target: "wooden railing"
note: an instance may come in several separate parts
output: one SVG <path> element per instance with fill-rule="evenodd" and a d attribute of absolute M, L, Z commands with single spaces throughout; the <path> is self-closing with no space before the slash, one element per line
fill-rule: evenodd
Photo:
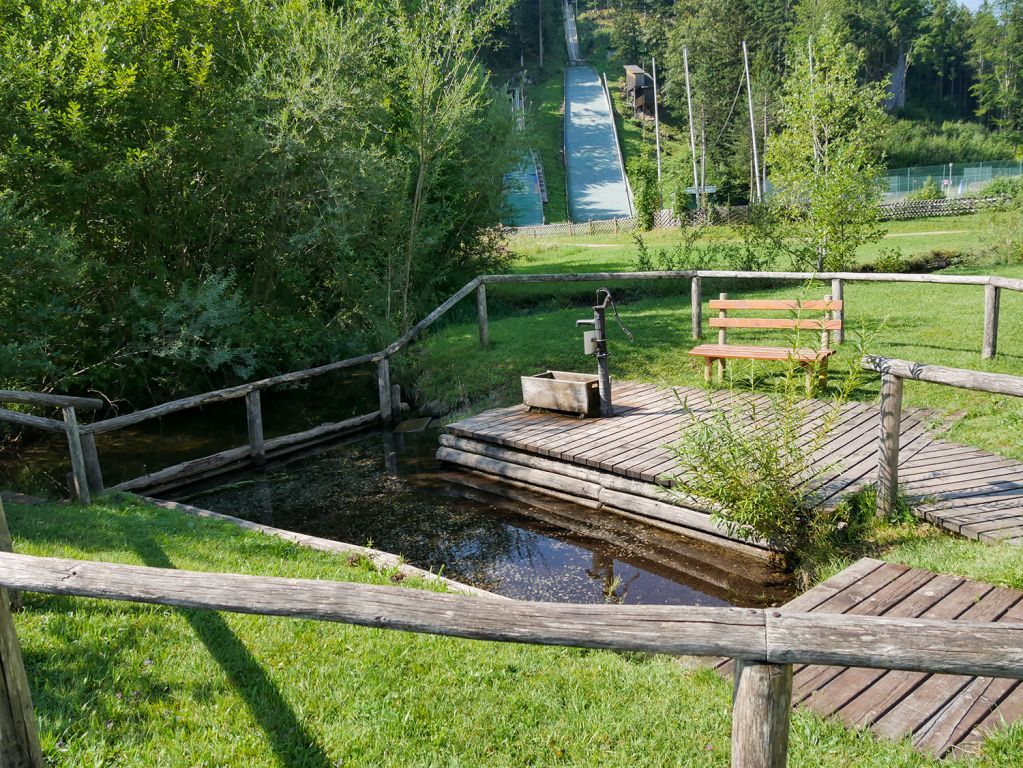
<path fill-rule="evenodd" d="M 793 664 L 818 664 L 1023 679 L 1023 624 L 971 622 L 797 612 L 769 609 L 564 604 L 507 602 L 383 586 L 218 573 L 207 573 L 0 553 L 0 587 L 5 589 L 334 622 L 480 640 L 712 657 L 723 656 L 737 659 L 732 714 L 732 766 L 736 768 L 781 768 L 786 766 Z M 4 756 L 21 756 L 2 765 L 37 768 L 43 767 L 27 680 L 5 592 L 0 593 L 0 738 Z"/>
<path fill-rule="evenodd" d="M 241 462 L 263 463 L 268 452 L 292 450 L 296 447 L 381 423 L 388 424 L 400 417 L 400 389 L 391 381 L 390 360 L 465 298 L 475 292 L 480 345 L 489 346 L 487 285 L 619 281 L 690 280 L 693 339 L 703 337 L 702 298 L 703 280 L 730 279 L 805 282 L 813 280 L 831 282 L 831 296 L 843 301 L 845 282 L 922 283 L 984 287 L 984 324 L 981 358 L 992 358 L 996 355 L 1001 289 L 1023 292 L 1023 280 L 991 276 L 929 274 L 766 272 L 711 270 L 482 275 L 474 278 L 383 350 L 211 392 L 191 396 L 88 424 L 69 426 L 67 413 L 63 422 L 0 409 L 0 420 L 26 427 L 68 433 L 76 498 L 85 501 L 104 488 L 94 436 L 209 403 L 245 397 L 249 444 L 183 463 L 114 486 L 122 490 L 137 490 L 221 470 Z M 379 406 L 376 411 L 339 422 L 328 423 L 294 434 L 265 441 L 263 434 L 260 392 L 267 388 L 366 364 L 375 364 Z M 6 393 L 34 399 L 18 401 L 34 405 L 62 405 L 38 398 L 87 401 L 93 409 L 103 404 L 97 400 L 26 393 Z M 80 461 L 75 458 L 76 449 L 82 456 Z M 845 320 L 843 308 L 838 319 Z"/>
<path fill-rule="evenodd" d="M 892 513 L 898 496 L 901 417 L 904 379 L 914 380 L 997 394 L 1023 397 L 1023 377 L 944 367 L 909 361 L 868 355 L 861 360 L 863 369 L 880 372 L 881 376 L 880 425 L 878 445 L 877 500 L 877 515 L 886 517 Z"/>

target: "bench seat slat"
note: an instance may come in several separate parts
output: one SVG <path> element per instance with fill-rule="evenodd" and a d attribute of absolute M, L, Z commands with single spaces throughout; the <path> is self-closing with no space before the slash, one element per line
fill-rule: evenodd
<path fill-rule="evenodd" d="M 843 300 L 808 300 L 804 301 L 794 300 L 732 300 L 712 299 L 709 303 L 710 309 L 741 310 L 786 311 L 813 310 L 824 311 L 826 310 L 835 311 L 843 309 Z"/>
<path fill-rule="evenodd" d="M 805 330 L 840 330 L 842 326 L 842 321 L 838 319 L 832 320 L 785 318 L 755 318 L 713 317 L 708 319 L 709 327 L 720 328 L 798 329 Z"/>
<path fill-rule="evenodd" d="M 708 344 L 702 344 L 690 350 L 689 355 L 717 359 L 749 359 L 779 361 L 785 361 L 793 357 L 802 362 L 812 362 L 826 359 L 834 354 L 834 350 L 817 350 L 806 348 L 795 350 L 791 348 Z"/>

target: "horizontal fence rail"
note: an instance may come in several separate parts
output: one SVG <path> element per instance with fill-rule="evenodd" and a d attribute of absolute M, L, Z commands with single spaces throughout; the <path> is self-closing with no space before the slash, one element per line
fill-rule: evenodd
<path fill-rule="evenodd" d="M 1023 624 L 793 612 L 777 609 L 711 608 L 683 606 L 642 606 L 501 602 L 499 608 L 492 600 L 374 585 L 166 569 L 0 553 L 0 585 L 3 589 L 325 621 L 481 640 L 703 656 L 727 656 L 738 660 L 732 723 L 732 766 L 780 768 L 786 764 L 792 664 L 818 664 L 1023 679 Z M 4 721 L 6 732 L 21 732 L 20 752 L 27 756 L 40 754 L 26 682 L 12 687 L 0 687 L 0 721 L 14 711 L 29 719 L 29 726 L 19 729 Z M 5 591 L 0 594 L 0 662 L 8 680 L 27 680 Z M 29 757 L 15 765 L 42 766 Z"/>
<path fill-rule="evenodd" d="M 899 464 L 901 419 L 904 380 L 913 380 L 996 394 L 1023 397 L 1023 377 L 953 368 L 878 356 L 864 356 L 860 365 L 866 370 L 879 372 L 881 376 L 880 417 L 878 442 L 877 501 L 877 516 L 887 517 L 895 510 L 899 489 Z"/>
<path fill-rule="evenodd" d="M 169 482 L 207 471 L 222 471 L 222 467 L 248 459 L 257 465 L 265 462 L 267 450 L 278 450 L 295 445 L 295 441 L 271 442 L 263 439 L 260 392 L 273 386 L 296 382 L 361 365 L 376 364 L 379 405 L 377 412 L 343 422 L 323 425 L 296 435 L 311 440 L 341 434 L 345 428 L 364 428 L 376 420 L 386 425 L 401 417 L 400 389 L 391 382 L 390 361 L 460 302 L 475 293 L 480 344 L 485 348 L 490 343 L 487 298 L 487 285 L 574 283 L 613 281 L 690 280 L 693 339 L 703 338 L 702 281 L 715 279 L 781 281 L 830 281 L 835 300 L 842 300 L 845 282 L 924 283 L 984 287 L 984 331 L 981 355 L 985 360 L 996 355 L 1001 290 L 1023 291 L 1023 280 L 998 276 L 839 272 L 766 272 L 723 270 L 678 270 L 547 274 L 494 274 L 475 277 L 383 350 L 210 392 L 193 395 L 88 424 L 77 424 L 74 407 L 94 409 L 102 405 L 100 400 L 39 393 L 0 391 L 0 402 L 14 402 L 62 407 L 64 422 L 0 408 L 0 421 L 43 431 L 67 433 L 73 468 L 73 482 L 76 498 L 87 502 L 90 489 L 97 493 L 104 488 L 94 436 L 195 407 L 245 397 L 249 437 L 249 447 L 236 448 L 172 467 L 177 474 L 163 470 L 126 482 L 125 488 L 144 489 L 143 480 Z M 835 342 L 842 342 L 842 330 L 835 332 Z M 844 321 L 844 308 L 835 319 Z"/>

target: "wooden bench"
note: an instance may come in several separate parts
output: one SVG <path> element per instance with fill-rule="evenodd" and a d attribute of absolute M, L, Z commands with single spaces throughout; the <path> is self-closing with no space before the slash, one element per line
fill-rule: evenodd
<path fill-rule="evenodd" d="M 709 302 L 710 310 L 718 310 L 718 316 L 709 318 L 708 325 L 719 329 L 718 344 L 702 344 L 690 350 L 689 355 L 705 358 L 705 380 L 710 383 L 714 361 L 718 362 L 718 381 L 723 380 L 726 359 L 743 359 L 786 362 L 794 361 L 806 370 L 808 393 L 812 392 L 814 374 L 820 387 L 826 386 L 828 360 L 835 350 L 831 348 L 831 332 L 841 332 L 843 325 L 841 317 L 843 302 L 826 295 L 823 300 L 800 301 L 796 300 L 729 300 L 727 293 L 721 293 L 720 298 Z M 820 349 L 731 345 L 727 344 L 727 332 L 728 328 L 807 330 L 820 331 Z M 790 317 L 727 317 L 728 310 L 747 310 L 789 313 Z M 818 311 L 823 313 L 821 320 L 802 316 L 805 311 Z"/>

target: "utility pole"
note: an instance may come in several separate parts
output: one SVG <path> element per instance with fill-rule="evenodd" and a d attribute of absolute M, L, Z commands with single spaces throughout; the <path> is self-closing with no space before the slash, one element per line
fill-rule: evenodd
<path fill-rule="evenodd" d="M 543 69 L 543 56 L 544 52 L 543 35 L 543 21 L 542 17 L 543 15 L 542 0 L 538 0 L 538 21 L 539 43 L 539 68 Z"/>
<path fill-rule="evenodd" d="M 753 177 L 755 181 L 756 193 L 756 201 L 760 202 L 762 198 L 762 193 L 760 180 L 755 119 L 752 96 L 752 85 L 749 66 L 747 44 L 745 40 L 742 43 L 747 91 L 749 116 L 750 122 L 753 159 Z"/>
<path fill-rule="evenodd" d="M 692 99 L 688 58 L 688 51 L 687 46 L 683 46 L 683 53 L 689 125 L 694 189 L 694 193 L 699 201 L 699 175 L 697 169 L 697 162 L 694 117 L 693 119 Z"/>
<path fill-rule="evenodd" d="M 655 134 L 656 148 L 657 170 L 658 183 L 660 186 L 661 180 L 661 155 L 659 131 L 659 124 L 658 101 L 657 84 L 656 61 L 655 57 L 652 57 L 652 68 L 653 78 L 654 100 Z"/>

